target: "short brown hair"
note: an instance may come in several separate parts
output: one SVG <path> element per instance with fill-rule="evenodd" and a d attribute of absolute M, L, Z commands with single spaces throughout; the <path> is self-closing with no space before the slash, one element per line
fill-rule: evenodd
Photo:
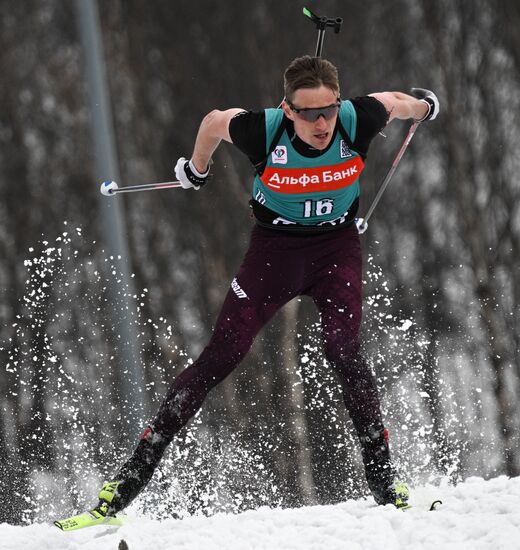
<path fill-rule="evenodd" d="M 290 101 L 293 95 L 298 89 L 305 88 L 316 88 L 322 85 L 330 89 L 339 94 L 339 85 L 338 70 L 333 64 L 325 59 L 318 57 L 313 57 L 306 55 L 293 60 L 284 72 L 284 88 L 285 98 Z"/>

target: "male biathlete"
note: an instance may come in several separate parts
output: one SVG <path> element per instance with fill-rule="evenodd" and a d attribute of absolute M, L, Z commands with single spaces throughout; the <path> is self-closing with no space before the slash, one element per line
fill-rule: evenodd
<path fill-rule="evenodd" d="M 337 68 L 324 58 L 305 56 L 292 61 L 284 75 L 284 99 L 280 108 L 253 112 L 237 108 L 209 113 L 201 123 L 191 160 L 180 158 L 174 171 L 184 188 L 200 188 L 207 182 L 211 157 L 222 140 L 232 143 L 249 158 L 256 170 L 253 186 L 251 204 L 256 222 L 252 230 L 249 248 L 227 294 L 210 341 L 197 360 L 176 377 L 151 424 L 146 428 L 133 454 L 122 466 L 111 481 L 103 485 L 97 510 L 101 515 L 112 516 L 127 506 L 149 482 L 168 444 L 201 406 L 208 392 L 236 368 L 249 349 L 260 329 L 282 306 L 297 296 L 310 296 L 319 310 L 324 351 L 328 363 L 340 379 L 345 404 L 359 438 L 368 485 L 377 503 L 407 506 L 408 488 L 399 478 L 390 457 L 388 435 L 383 422 L 375 379 L 361 351 L 359 338 L 362 304 L 362 258 L 359 237 L 355 222 L 360 190 L 359 180 L 372 139 L 393 119 L 433 120 L 439 112 L 439 104 L 434 92 L 414 88 L 414 96 L 396 92 L 377 93 L 341 101 Z"/>

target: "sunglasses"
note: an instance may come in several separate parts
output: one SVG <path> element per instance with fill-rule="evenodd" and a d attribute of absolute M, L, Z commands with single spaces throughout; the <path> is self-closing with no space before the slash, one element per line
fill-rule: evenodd
<path fill-rule="evenodd" d="M 297 114 L 300 118 L 308 122 L 313 122 L 317 121 L 320 116 L 324 116 L 325 120 L 330 120 L 336 116 L 339 110 L 341 103 L 339 99 L 336 103 L 328 106 L 316 108 L 296 108 L 289 100 L 287 103 L 291 110 Z"/>

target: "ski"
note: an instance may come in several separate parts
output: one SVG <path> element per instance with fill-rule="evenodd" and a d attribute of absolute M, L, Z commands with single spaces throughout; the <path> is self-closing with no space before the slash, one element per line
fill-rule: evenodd
<path fill-rule="evenodd" d="M 437 500 L 433 501 L 429 509 L 429 511 L 433 511 L 437 510 L 438 506 L 442 505 L 443 504 L 441 500 Z"/>
<path fill-rule="evenodd" d="M 53 522 L 55 526 L 64 531 L 71 531 L 99 525 L 121 526 L 129 519 L 125 516 L 106 516 L 102 514 L 97 510 L 93 509 L 78 515 Z"/>
<path fill-rule="evenodd" d="M 99 525 L 121 526 L 127 522 L 129 518 L 125 516 L 106 516 L 102 514 L 97 510 L 93 509 L 84 513 L 53 522 L 55 526 L 64 531 L 71 531 Z M 435 511 L 442 504 L 442 500 L 434 500 L 428 508 L 428 511 Z M 407 503 L 397 507 L 398 509 L 404 511 L 416 508 L 417 507 Z"/>

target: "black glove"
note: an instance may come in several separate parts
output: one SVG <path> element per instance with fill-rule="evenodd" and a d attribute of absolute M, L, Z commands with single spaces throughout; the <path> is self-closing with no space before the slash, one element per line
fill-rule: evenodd
<path fill-rule="evenodd" d="M 184 157 L 180 157 L 177 162 L 175 168 L 175 174 L 181 185 L 185 189 L 194 188 L 198 190 L 199 188 L 207 183 L 209 176 L 209 167 L 203 175 L 197 171 L 191 160 L 187 161 Z"/>
<path fill-rule="evenodd" d="M 428 105 L 428 110 L 424 117 L 418 121 L 421 122 L 427 120 L 432 120 L 436 118 L 440 110 L 439 102 L 437 96 L 431 91 L 426 89 L 420 88 L 412 88 L 411 91 L 412 95 L 421 101 Z"/>

